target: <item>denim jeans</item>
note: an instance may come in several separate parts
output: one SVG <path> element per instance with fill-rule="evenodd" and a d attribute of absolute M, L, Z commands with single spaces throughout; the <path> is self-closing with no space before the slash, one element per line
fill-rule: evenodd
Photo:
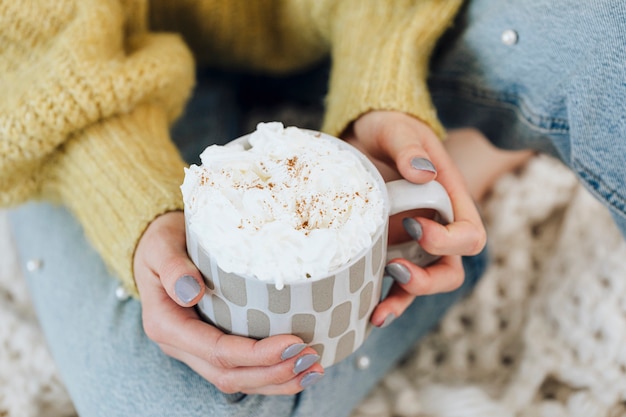
<path fill-rule="evenodd" d="M 613 0 L 597 0 L 586 2 L 575 0 L 472 0 L 459 15 L 453 27 L 442 40 L 433 57 L 429 84 L 441 121 L 448 127 L 474 127 L 481 131 L 497 146 L 509 149 L 530 148 L 553 155 L 570 167 L 587 189 L 610 210 L 623 235 L 626 235 L 626 47 L 626 2 Z"/>
<path fill-rule="evenodd" d="M 116 296 L 117 283 L 84 238 L 81 227 L 65 209 L 42 203 L 30 203 L 11 213 L 11 221 L 22 260 L 42 259 L 42 268 L 26 273 L 38 316 L 63 379 L 81 416 L 347 416 L 369 391 L 442 317 L 448 308 L 470 291 L 485 268 L 486 254 L 464 259 L 467 280 L 459 290 L 449 293 L 418 298 L 405 313 L 385 329 L 375 329 L 362 347 L 345 361 L 327 369 L 324 378 L 298 395 L 273 397 L 225 395 L 180 362 L 166 356 L 143 334 L 140 303 L 133 299 L 119 300 Z M 626 113 L 625 40 L 626 5 L 620 1 L 532 0 L 476 0 L 467 4 L 433 55 L 430 86 L 441 119 L 447 127 L 476 127 L 498 146 L 511 149 L 532 148 L 554 155 L 570 166 L 595 195 L 608 206 L 624 232 L 626 228 L 622 184 L 626 183 Z M 242 134 L 240 128 L 251 85 L 266 84 L 273 95 L 277 90 L 272 79 L 256 79 L 251 83 L 244 77 L 201 73 L 200 84 L 184 118 L 172 132 L 184 156 L 192 161 L 207 144 Z M 303 98 L 298 85 L 307 85 L 305 105 L 318 112 L 316 93 L 324 89 L 324 70 L 287 80 L 284 99 Z M 369 367 L 356 366 L 364 355 L 370 359 Z"/>
<path fill-rule="evenodd" d="M 39 259 L 43 261 L 41 269 L 27 273 L 27 279 L 35 307 L 52 355 L 79 414 L 84 417 L 143 416 L 183 417 L 250 416 L 346 416 L 397 361 L 430 329 L 437 323 L 447 309 L 470 291 L 484 268 L 485 256 L 466 259 L 467 278 L 463 287 L 454 292 L 430 297 L 421 297 L 401 316 L 384 329 L 374 329 L 362 347 L 341 363 L 325 369 L 325 377 L 296 396 L 225 395 L 182 363 L 165 355 L 158 346 L 146 337 L 142 325 L 140 303 L 134 299 L 120 300 L 116 297 L 117 281 L 108 274 L 99 257 L 84 239 L 81 227 L 65 209 L 42 203 L 31 203 L 11 214 L 19 252 L 24 260 Z M 370 367 L 360 370 L 359 359 L 365 356 L 369 359 Z"/>

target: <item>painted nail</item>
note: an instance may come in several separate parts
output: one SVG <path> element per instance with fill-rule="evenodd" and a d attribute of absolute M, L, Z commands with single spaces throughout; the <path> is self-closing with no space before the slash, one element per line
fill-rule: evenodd
<path fill-rule="evenodd" d="M 294 374 L 298 374 L 302 372 L 310 367 L 320 359 L 320 356 L 316 354 L 306 354 L 296 360 L 293 370 Z"/>
<path fill-rule="evenodd" d="M 396 315 L 392 313 L 389 313 L 386 317 L 385 319 L 378 327 L 382 328 L 386 327 L 392 323 L 396 318 Z"/>
<path fill-rule="evenodd" d="M 201 288 L 199 284 L 196 279 L 189 275 L 184 275 L 176 281 L 174 290 L 177 297 L 184 303 L 188 303 L 194 299 L 200 292 Z"/>
<path fill-rule="evenodd" d="M 302 388 L 306 388 L 312 385 L 322 378 L 324 374 L 317 372 L 312 372 L 307 374 L 301 379 L 300 384 Z"/>
<path fill-rule="evenodd" d="M 428 171 L 433 173 L 437 173 L 437 171 L 431 161 L 425 158 L 416 158 L 418 157 L 411 159 L 411 165 L 414 169 Z"/>
<path fill-rule="evenodd" d="M 403 265 L 398 263 L 389 263 L 385 268 L 385 274 L 392 278 L 396 281 L 402 284 L 407 284 L 411 277 L 410 271 Z"/>
<path fill-rule="evenodd" d="M 281 356 L 281 360 L 286 360 L 294 357 L 304 350 L 307 346 L 307 344 L 303 343 L 297 343 L 299 344 L 294 344 L 289 346 L 282 352 Z"/>
<path fill-rule="evenodd" d="M 407 217 L 402 220 L 402 224 L 406 232 L 410 235 L 413 240 L 417 240 L 421 239 L 423 231 L 421 224 L 413 218 Z"/>

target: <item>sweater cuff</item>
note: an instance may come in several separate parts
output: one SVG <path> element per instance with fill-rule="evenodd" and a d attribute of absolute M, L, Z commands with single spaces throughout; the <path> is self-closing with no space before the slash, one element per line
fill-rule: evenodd
<path fill-rule="evenodd" d="M 358 116 L 373 110 L 392 110 L 401 111 L 418 118 L 428 124 L 439 137 L 444 138 L 445 131 L 438 118 L 427 87 L 427 80 L 430 56 L 439 38 L 451 23 L 462 2 L 458 0 L 433 1 L 422 2 L 409 10 L 405 9 L 400 12 L 372 8 L 366 12 L 349 16 L 352 21 L 342 21 L 342 27 L 334 29 L 336 34 L 332 52 L 333 65 L 323 130 L 335 136 L 340 135 Z M 364 15 L 365 13 L 376 14 L 386 13 L 385 18 Z M 377 27 L 366 26 L 362 22 L 379 22 Z"/>
<path fill-rule="evenodd" d="M 184 178 L 183 162 L 176 147 L 169 138 L 166 113 L 162 108 L 155 105 L 144 105 L 127 114 L 117 116 L 82 130 L 67 141 L 47 167 L 48 179 L 44 193 L 58 198 L 71 209 L 83 227 L 87 237 L 113 273 L 120 278 L 127 290 L 134 296 L 138 294 L 133 275 L 133 257 L 137 243 L 150 222 L 158 216 L 169 211 L 182 210 L 183 204 L 179 186 Z"/>

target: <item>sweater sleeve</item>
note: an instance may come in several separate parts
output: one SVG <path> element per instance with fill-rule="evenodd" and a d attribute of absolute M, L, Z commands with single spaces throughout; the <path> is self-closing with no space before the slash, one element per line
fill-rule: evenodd
<path fill-rule="evenodd" d="M 134 249 L 142 233 L 152 219 L 164 212 L 182 208 L 179 186 L 182 181 L 184 163 L 168 136 L 169 123 L 181 112 L 193 83 L 193 60 L 182 40 L 176 35 L 152 34 L 145 31 L 145 11 L 140 1 L 61 0 L 53 2 L 3 2 L 0 6 L 0 38 L 4 44 L 0 51 L 0 91 L 4 91 L 0 99 L 0 204 L 15 205 L 32 198 L 41 198 L 61 203 L 69 207 L 81 223 L 88 238 L 113 272 L 120 277 L 130 291 L 135 292 L 132 265 Z M 41 16 L 46 16 L 47 25 L 40 24 Z"/>
<path fill-rule="evenodd" d="M 151 20 L 155 27 L 181 32 L 202 63 L 277 73 L 304 68 L 330 55 L 332 59 L 332 66 L 324 130 L 336 136 L 343 132 L 349 124 L 361 115 L 372 110 L 396 110 L 406 112 L 428 123 L 439 136 L 444 136 L 444 131 L 436 115 L 426 84 L 430 56 L 438 39 L 450 25 L 463 0 L 274 0 L 184 1 L 152 0 Z"/>
<path fill-rule="evenodd" d="M 458 0 L 427 0 L 417 1 L 397 0 L 392 2 L 380 1 L 341 0 L 333 10 L 334 19 L 330 20 L 326 31 L 331 48 L 333 66 L 328 95 L 326 100 L 327 110 L 323 129 L 334 135 L 340 135 L 349 124 L 362 114 L 374 110 L 395 110 L 405 112 L 426 122 L 440 137 L 444 137 L 444 130 L 437 117 L 427 86 L 429 59 L 438 39 L 450 25 L 462 2 Z"/>

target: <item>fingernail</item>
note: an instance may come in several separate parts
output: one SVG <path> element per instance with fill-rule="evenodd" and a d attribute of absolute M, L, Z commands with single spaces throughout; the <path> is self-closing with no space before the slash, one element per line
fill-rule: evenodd
<path fill-rule="evenodd" d="M 304 350 L 307 346 L 307 344 L 301 343 L 297 343 L 299 344 L 294 344 L 289 346 L 282 352 L 281 356 L 281 360 L 286 360 L 294 357 Z"/>
<path fill-rule="evenodd" d="M 306 354 L 296 360 L 293 370 L 294 374 L 298 374 L 302 372 L 310 367 L 319 360 L 320 356 L 316 354 Z"/>
<path fill-rule="evenodd" d="M 189 275 L 184 275 L 176 281 L 174 290 L 177 297 L 184 303 L 188 303 L 191 301 L 200 293 L 201 289 L 200 285 L 195 278 Z"/>
<path fill-rule="evenodd" d="M 423 231 L 421 224 L 413 218 L 407 217 L 402 220 L 402 224 L 406 232 L 410 235 L 413 240 L 417 240 L 421 239 Z"/>
<path fill-rule="evenodd" d="M 431 161 L 425 158 L 416 158 L 418 157 L 411 159 L 411 165 L 414 169 L 427 171 L 435 173 L 437 173 L 437 171 Z"/>
<path fill-rule="evenodd" d="M 307 388 L 307 387 L 312 385 L 318 381 L 323 377 L 323 374 L 318 372 L 313 372 L 306 374 L 301 380 L 300 384 L 302 388 Z"/>
<path fill-rule="evenodd" d="M 389 263 L 385 268 L 385 274 L 392 278 L 396 281 L 402 284 L 407 284 L 411 277 L 410 271 L 403 265 L 398 263 Z"/>
<path fill-rule="evenodd" d="M 395 314 L 391 313 L 387 315 L 385 319 L 378 327 L 382 328 L 386 327 L 392 323 L 395 320 L 396 316 Z"/>

